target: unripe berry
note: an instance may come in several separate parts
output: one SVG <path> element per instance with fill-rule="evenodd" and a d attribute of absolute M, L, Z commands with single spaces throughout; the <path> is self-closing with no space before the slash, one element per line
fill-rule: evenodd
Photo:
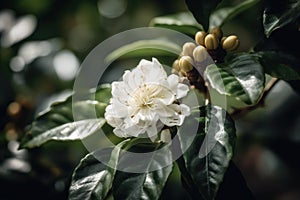
<path fill-rule="evenodd" d="M 179 60 L 177 59 L 173 62 L 172 67 L 173 69 L 177 71 L 181 70 L 180 69 L 179 64 Z"/>
<path fill-rule="evenodd" d="M 210 33 L 215 35 L 219 41 L 223 36 L 223 33 L 221 29 L 218 27 L 216 27 L 212 29 L 211 28 Z"/>
<path fill-rule="evenodd" d="M 239 45 L 239 41 L 237 36 L 233 35 L 229 36 L 221 43 L 223 44 L 221 44 L 223 49 L 227 51 L 232 51 L 237 49 Z"/>
<path fill-rule="evenodd" d="M 194 49 L 193 54 L 194 59 L 196 62 L 200 62 L 204 61 L 207 57 L 207 53 L 206 48 L 200 45 L 198 46 Z"/>
<path fill-rule="evenodd" d="M 205 45 L 208 50 L 212 50 L 217 48 L 219 44 L 219 42 L 215 35 L 213 34 L 208 34 L 205 38 Z"/>
<path fill-rule="evenodd" d="M 192 70 L 193 68 L 193 59 L 189 56 L 182 56 L 179 61 L 179 64 L 181 71 L 186 72 L 188 72 Z"/>
<path fill-rule="evenodd" d="M 179 76 L 183 77 L 187 77 L 187 73 L 181 70 L 178 74 Z"/>
<path fill-rule="evenodd" d="M 182 50 L 183 48 L 182 53 L 184 56 L 192 56 L 193 52 L 193 50 L 194 50 L 196 46 L 195 44 L 191 42 L 188 42 L 184 44 Z"/>
<path fill-rule="evenodd" d="M 207 33 L 203 31 L 200 31 L 196 33 L 195 38 L 196 43 L 200 45 L 204 45 L 205 38 L 207 34 Z"/>
<path fill-rule="evenodd" d="M 172 71 L 170 71 L 174 74 L 178 74 L 178 73 L 180 70 L 179 64 L 179 60 L 177 59 L 173 62 L 172 67 Z"/>
<path fill-rule="evenodd" d="M 221 46 L 222 45 L 224 41 L 227 37 L 222 37 L 221 40 L 220 44 L 221 42 Z"/>

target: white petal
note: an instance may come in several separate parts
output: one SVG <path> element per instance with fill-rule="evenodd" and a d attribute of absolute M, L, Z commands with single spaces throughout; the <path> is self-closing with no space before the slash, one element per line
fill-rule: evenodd
<path fill-rule="evenodd" d="M 181 125 L 182 123 L 182 117 L 181 119 L 180 115 L 173 115 L 175 116 L 165 118 L 161 118 L 162 123 L 163 123 L 168 126 L 170 127 L 175 126 Z"/>
<path fill-rule="evenodd" d="M 111 111 L 109 112 L 114 113 L 111 115 L 115 116 L 119 116 L 119 118 L 125 117 L 128 116 L 128 107 L 117 99 L 115 98 L 114 97 L 111 101 L 111 106 L 112 104 Z"/>
<path fill-rule="evenodd" d="M 171 76 L 168 76 L 167 80 L 169 89 L 174 93 L 177 94 L 177 88 L 179 81 L 179 77 L 177 75 L 173 74 L 169 75 Z"/>
<path fill-rule="evenodd" d="M 175 95 L 172 91 L 167 88 L 160 86 L 160 88 L 156 91 L 152 93 L 152 96 L 157 98 L 154 99 L 155 103 L 160 103 L 157 101 L 159 101 L 164 104 L 167 105 L 173 104 L 172 103 L 176 100 Z"/>
<path fill-rule="evenodd" d="M 188 116 L 190 115 L 190 107 L 184 104 L 180 104 L 181 115 Z"/>
<path fill-rule="evenodd" d="M 117 98 L 118 100 L 124 104 L 126 104 L 129 96 L 130 96 L 130 94 L 128 90 L 127 92 L 128 86 L 127 88 L 125 84 L 123 83 L 125 82 L 113 82 L 112 85 L 112 94 L 113 98 Z"/>
<path fill-rule="evenodd" d="M 145 76 L 145 83 L 158 83 L 162 81 L 167 79 L 167 75 L 165 71 L 162 66 L 157 59 L 153 58 L 151 62 L 143 59 L 139 64 L 137 68 L 138 68 L 142 71 Z"/>
<path fill-rule="evenodd" d="M 180 83 L 179 83 L 177 87 L 177 99 L 178 99 L 182 98 L 186 96 L 189 90 L 189 87 L 187 85 Z"/>
<path fill-rule="evenodd" d="M 115 135 L 122 138 L 127 137 L 128 137 L 124 131 L 120 128 L 115 128 L 113 131 Z"/>
<path fill-rule="evenodd" d="M 153 139 L 154 137 L 155 136 L 157 135 L 157 130 L 156 123 L 154 123 L 146 129 L 147 135 L 150 136 L 148 137 Z"/>
<path fill-rule="evenodd" d="M 157 104 L 155 110 L 156 113 L 161 117 L 169 117 L 173 116 L 176 112 L 176 110 L 173 110 L 175 109 L 171 107 L 163 104 Z"/>
<path fill-rule="evenodd" d="M 127 70 L 127 72 L 126 70 L 123 76 L 123 80 L 126 87 L 126 91 L 129 93 L 133 93 L 136 89 L 137 87 L 138 89 L 138 86 L 134 80 L 133 82 L 133 72 L 131 72 Z"/>
<path fill-rule="evenodd" d="M 167 117 L 162 117 L 160 120 L 166 125 L 170 127 L 173 126 L 181 126 L 185 118 L 186 115 L 187 117 L 190 113 L 190 108 L 184 104 L 176 105 L 178 104 L 173 104 L 168 107 L 171 108 L 175 111 L 175 112 L 173 116 Z"/>

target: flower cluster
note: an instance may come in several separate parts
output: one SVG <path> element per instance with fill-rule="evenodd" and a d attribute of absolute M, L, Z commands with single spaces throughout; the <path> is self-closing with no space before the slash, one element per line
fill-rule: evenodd
<path fill-rule="evenodd" d="M 157 59 L 153 58 L 152 62 L 147 60 L 141 60 L 137 67 L 130 71 L 125 71 L 122 81 L 114 82 L 112 84 L 112 97 L 110 103 L 106 109 L 105 116 L 107 123 L 114 127 L 114 133 L 120 137 L 136 137 L 145 135 L 150 138 L 156 138 L 160 128 L 166 126 L 170 127 L 175 126 L 182 125 L 184 118 L 190 114 L 190 110 L 188 106 L 179 102 L 180 99 L 186 96 L 189 90 L 188 86 L 180 82 L 180 78 L 174 74 L 167 76 L 167 73 Z"/>

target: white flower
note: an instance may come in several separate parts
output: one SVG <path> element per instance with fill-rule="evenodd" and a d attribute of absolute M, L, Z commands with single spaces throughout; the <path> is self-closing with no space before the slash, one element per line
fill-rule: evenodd
<path fill-rule="evenodd" d="M 189 90 L 188 86 L 179 82 L 179 76 L 172 74 L 169 77 L 157 59 L 153 58 L 151 62 L 147 60 L 141 60 L 137 67 L 130 71 L 125 71 L 123 77 L 123 81 L 113 82 L 112 85 L 112 97 L 110 103 L 106 108 L 105 117 L 108 123 L 113 127 L 115 127 L 114 132 L 118 137 L 138 137 L 145 133 L 152 139 L 156 137 L 159 130 L 161 128 L 165 125 L 170 127 L 175 125 L 179 126 L 183 124 L 184 118 L 190 114 L 190 110 L 188 106 L 184 104 L 179 104 L 178 100 L 187 95 Z"/>

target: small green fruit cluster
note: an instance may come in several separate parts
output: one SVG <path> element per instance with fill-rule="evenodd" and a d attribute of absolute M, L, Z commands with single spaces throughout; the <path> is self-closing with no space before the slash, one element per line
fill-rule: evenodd
<path fill-rule="evenodd" d="M 208 55 L 217 63 L 223 62 L 224 57 L 226 54 L 226 52 L 233 51 L 237 49 L 239 45 L 239 41 L 237 36 L 231 35 L 227 37 L 223 37 L 223 33 L 220 28 L 216 27 L 216 28 L 211 29 L 209 33 L 203 32 L 205 31 L 200 31 L 195 34 L 195 38 L 196 44 L 192 43 L 193 42 L 188 42 L 183 45 L 181 54 L 177 60 L 173 64 L 173 73 L 179 74 L 185 76 L 186 76 L 186 73 L 192 70 L 194 65 L 202 62 L 207 59 Z"/>
<path fill-rule="evenodd" d="M 180 56 L 173 64 L 173 73 L 179 74 L 185 76 L 186 76 L 186 73 L 192 70 L 195 63 L 196 62 L 201 62 L 205 60 L 208 55 L 207 51 L 206 51 L 205 47 L 201 46 L 202 45 L 197 46 L 193 43 L 192 42 L 188 42 L 183 45 L 182 52 Z"/>
<path fill-rule="evenodd" d="M 207 34 L 206 32 L 202 31 L 197 32 L 195 36 L 196 43 L 200 45 L 205 46 L 207 50 L 216 50 L 219 46 L 226 51 L 233 51 L 237 49 L 239 45 L 239 41 L 237 36 L 233 35 L 231 35 L 227 37 L 223 37 L 223 33 L 221 29 L 217 27 L 212 29 L 211 29 L 209 33 Z"/>
<path fill-rule="evenodd" d="M 237 36 L 231 35 L 223 38 L 223 31 L 217 27 L 212 29 L 207 33 L 203 31 L 200 31 L 195 34 L 195 39 L 196 43 L 188 42 L 183 45 L 181 54 L 178 59 L 174 61 L 172 68 L 172 72 L 179 75 L 183 77 L 187 77 L 191 84 L 197 86 L 199 82 L 204 83 L 202 78 L 194 67 L 195 66 L 198 68 L 204 68 L 211 60 L 206 59 L 211 57 L 214 63 L 220 63 L 224 62 L 224 58 L 227 52 L 236 50 L 239 45 L 239 41 Z"/>

